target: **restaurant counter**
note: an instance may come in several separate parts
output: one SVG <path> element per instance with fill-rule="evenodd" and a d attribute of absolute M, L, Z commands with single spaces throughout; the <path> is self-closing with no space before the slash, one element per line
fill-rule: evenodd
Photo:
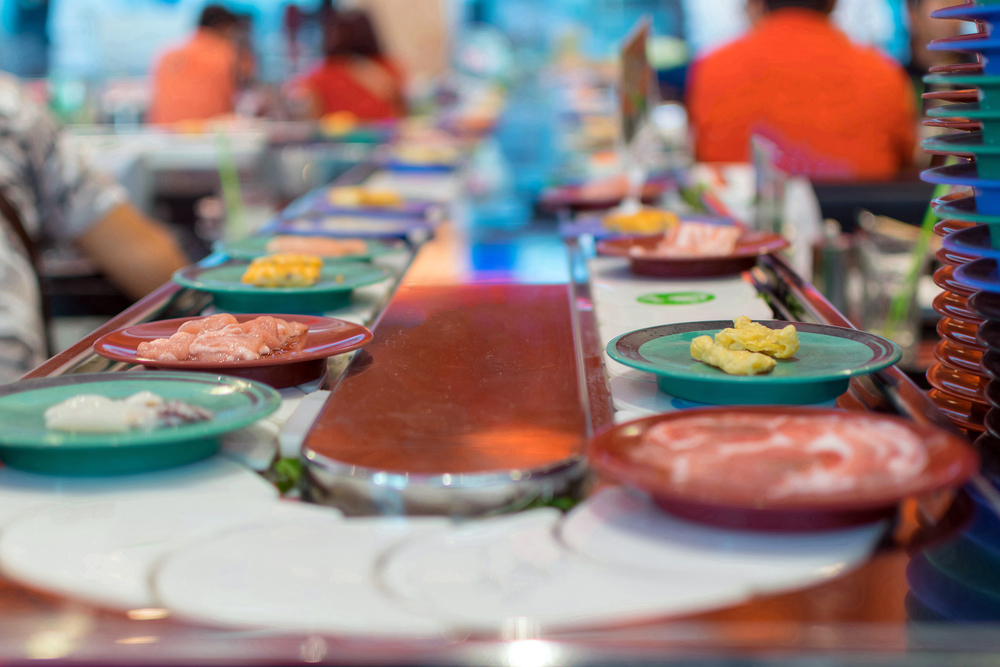
<path fill-rule="evenodd" d="M 329 314 L 371 326 L 375 339 L 350 359 L 334 358 L 326 384 L 282 389 L 283 406 L 262 428 L 224 440 L 224 456 L 274 481 L 275 462 L 298 457 L 306 472 L 289 496 L 337 508 L 347 516 L 434 515 L 464 519 L 450 549 L 488 570 L 505 574 L 493 583 L 514 597 L 541 583 L 539 572 L 503 562 L 503 554 L 475 548 L 476 535 L 519 522 L 519 543 L 529 550 L 560 516 L 552 507 L 567 508 L 583 497 L 617 493 L 588 472 L 583 454 L 590 437 L 615 423 L 668 410 L 650 383 L 618 367 L 603 351 L 611 337 L 672 318 L 690 319 L 689 311 L 618 307 L 641 294 L 711 290 L 717 312 L 847 326 L 851 325 L 779 256 L 762 257 L 755 269 L 739 277 L 685 282 L 630 276 L 620 260 L 595 257 L 590 238 L 562 238 L 552 224 L 510 230 L 473 228 L 457 217 L 440 225 L 431 238 L 412 238 L 406 250 L 381 260 L 394 278 L 355 297 L 350 305 Z M 599 623 L 572 624 L 572 608 L 592 604 L 593 589 L 547 600 L 557 622 L 541 625 L 519 616 L 491 629 L 395 635 L 393 614 L 356 633 L 302 632 L 302 626 L 267 630 L 225 630 L 178 619 L 151 590 L 117 594 L 113 581 L 102 594 L 73 595 L 41 566 L 14 568 L 0 562 L 19 582 L 0 580 L 0 664 L 43 658 L 83 664 L 485 664 L 514 666 L 736 662 L 743 664 L 938 664 L 955 659 L 984 660 L 1000 651 L 995 627 L 955 619 L 990 621 L 1000 616 L 990 591 L 978 591 L 974 617 L 960 604 L 948 606 L 964 586 L 925 567 L 928 558 L 946 560 L 950 546 L 984 521 L 997 521 L 998 496 L 985 479 L 977 477 L 969 494 L 962 492 L 948 511 L 907 502 L 891 529 L 875 536 L 872 555 L 837 562 L 793 580 L 774 562 L 780 582 L 683 604 L 596 614 Z M 26 376 L 36 378 L 91 372 L 131 372 L 129 367 L 97 357 L 91 346 L 103 334 L 138 323 L 202 313 L 209 304 L 206 295 L 168 284 Z M 838 406 L 900 415 L 949 429 L 948 422 L 904 374 L 894 367 L 854 381 Z M 357 168 L 340 182 L 374 181 L 447 199 L 460 195 L 454 175 L 408 176 Z M 735 562 L 762 562 L 752 537 L 732 537 L 718 548 Z M 321 615 L 341 601 L 302 598 L 300 611 Z M 357 541 L 331 546 L 326 555 L 368 548 L 360 534 Z M 275 586 L 298 572 L 283 571 L 280 558 L 271 571 Z M 254 591 L 244 589 L 245 608 L 253 610 Z"/>

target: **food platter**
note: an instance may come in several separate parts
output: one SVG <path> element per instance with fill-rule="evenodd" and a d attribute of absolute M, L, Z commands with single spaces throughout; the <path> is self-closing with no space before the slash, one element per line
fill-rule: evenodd
<path fill-rule="evenodd" d="M 341 238 L 346 237 L 377 238 L 403 238 L 413 233 L 430 231 L 433 227 L 433 223 L 423 218 L 407 217 L 379 217 L 359 215 L 356 211 L 349 214 L 300 216 L 292 218 L 281 218 L 268 226 L 268 231 L 275 233 L 321 235 Z"/>
<path fill-rule="evenodd" d="M 901 500 L 956 488 L 969 479 L 978 469 L 979 459 L 973 449 L 960 437 L 929 425 L 910 422 L 899 418 L 856 412 L 811 408 L 754 407 L 750 408 L 710 408 L 661 414 L 614 426 L 595 437 L 588 450 L 589 461 L 602 475 L 649 493 L 658 505 L 670 512 L 696 521 L 737 528 L 776 530 L 818 530 L 865 523 L 892 516 Z M 725 431 L 727 422 L 746 417 L 786 417 L 827 420 L 849 428 L 864 429 L 892 427 L 905 430 L 925 447 L 926 460 L 919 472 L 896 483 L 820 491 L 801 489 L 786 495 L 770 497 L 760 476 L 744 472 L 738 475 L 715 474 L 680 483 L 671 471 L 637 459 L 635 454 L 652 428 L 665 423 L 684 426 L 683 420 L 706 420 L 713 424 L 713 439 L 720 443 L 736 431 Z"/>
<path fill-rule="evenodd" d="M 543 208 L 551 209 L 569 208 L 576 210 L 602 210 L 611 208 L 621 203 L 627 194 L 627 182 L 623 179 L 607 179 L 609 180 L 580 184 L 573 184 L 554 187 L 542 193 L 539 203 Z M 646 182 L 642 189 L 641 201 L 646 204 L 653 204 L 667 190 L 667 183 L 660 181 Z"/>
<path fill-rule="evenodd" d="M 690 353 L 691 341 L 698 336 L 712 335 L 732 325 L 732 321 L 720 320 L 658 326 L 626 333 L 610 341 L 606 349 L 610 357 L 619 363 L 656 375 L 659 388 L 671 396 L 695 402 L 716 405 L 808 405 L 833 400 L 846 391 L 851 377 L 872 373 L 892 365 L 901 358 L 901 351 L 894 343 L 869 333 L 852 329 L 807 323 L 795 323 L 800 343 L 799 351 L 790 359 L 780 361 L 770 374 L 749 376 L 731 375 L 693 359 Z M 758 321 L 764 326 L 778 330 L 791 323 L 780 321 Z"/>
<path fill-rule="evenodd" d="M 0 461 L 12 467 L 42 473 L 78 476 L 126 474 L 169 468 L 206 458 L 218 451 L 220 434 L 248 426 L 274 412 L 280 406 L 280 395 L 270 387 L 245 379 L 198 373 L 137 372 L 68 375 L 23 381 L 0 387 L 0 419 L 5 426 L 0 431 Z M 125 398 L 141 391 L 153 392 L 167 400 L 178 400 L 212 411 L 212 420 L 148 431 L 134 430 L 121 433 L 71 433 L 46 429 L 44 412 L 50 407 L 79 394 L 96 394 L 115 399 Z"/>
<path fill-rule="evenodd" d="M 281 312 L 299 314 L 319 314 L 347 305 L 350 301 L 351 292 L 356 288 L 380 282 L 388 278 L 390 274 L 389 270 L 358 262 L 327 263 L 323 266 L 319 281 L 309 287 L 259 287 L 242 283 L 241 278 L 249 265 L 248 261 L 234 260 L 215 266 L 204 266 L 194 265 L 183 268 L 174 274 L 173 280 L 182 286 L 212 294 L 215 307 L 220 310 L 238 313 L 261 312 Z"/>
<path fill-rule="evenodd" d="M 322 187 L 307 193 L 291 204 L 282 213 L 282 218 L 314 217 L 328 215 L 339 215 L 344 214 L 376 217 L 401 218 L 416 218 L 420 219 L 428 217 L 438 205 L 436 202 L 407 200 L 397 206 L 347 205 L 334 203 L 330 198 L 331 188 L 327 187 Z"/>
<path fill-rule="evenodd" d="M 259 359 L 227 362 L 178 361 L 155 361 L 139 358 L 137 349 L 140 343 L 170 337 L 184 323 L 202 318 L 192 317 L 157 321 L 127 327 L 105 335 L 94 343 L 95 353 L 111 360 L 141 365 L 150 370 L 180 370 L 217 373 L 258 381 L 276 388 L 294 386 L 322 378 L 327 371 L 327 358 L 360 348 L 372 339 L 372 334 L 366 327 L 339 319 L 316 316 L 278 314 L 273 317 L 305 324 L 310 328 L 307 333 L 281 354 Z M 252 320 L 260 316 L 256 314 L 241 314 L 235 316 L 240 323 Z"/>
<path fill-rule="evenodd" d="M 698 278 L 730 275 L 751 269 L 756 263 L 758 257 L 776 252 L 788 247 L 789 242 L 779 234 L 750 231 L 744 231 L 740 236 L 732 253 L 720 256 L 686 257 L 660 257 L 649 255 L 633 255 L 633 248 L 641 248 L 648 251 L 656 247 L 663 235 L 645 236 L 635 236 L 601 240 L 597 244 L 598 255 L 629 258 L 631 272 L 640 275 L 667 278 Z"/>
<path fill-rule="evenodd" d="M 268 243 L 275 237 L 271 236 L 251 236 L 238 241 L 230 242 L 221 241 L 214 244 L 213 250 L 234 259 L 250 260 L 272 254 L 267 248 Z M 328 256 L 318 252 L 312 254 L 320 257 L 326 261 L 368 261 L 403 249 L 401 243 L 388 243 L 373 239 L 366 240 L 367 249 L 365 253 L 345 255 Z"/>

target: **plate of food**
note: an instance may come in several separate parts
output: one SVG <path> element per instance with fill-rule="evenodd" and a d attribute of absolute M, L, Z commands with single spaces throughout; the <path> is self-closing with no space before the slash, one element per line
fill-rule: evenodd
<path fill-rule="evenodd" d="M 289 218 L 356 213 L 368 216 L 408 217 L 426 218 L 437 204 L 433 202 L 406 200 L 393 189 L 361 186 L 327 186 L 311 191 L 288 206 L 282 213 L 282 217 Z"/>
<path fill-rule="evenodd" d="M 708 321 L 659 326 L 634 331 L 615 338 L 606 346 L 609 356 L 620 363 L 656 375 L 659 389 L 676 398 L 712 405 L 809 405 L 834 400 L 846 391 L 851 377 L 872 373 L 895 364 L 901 357 L 901 351 L 893 342 L 863 331 L 825 325 L 780 321 L 754 321 L 742 316 L 732 321 Z"/>
<path fill-rule="evenodd" d="M 383 162 L 383 167 L 392 171 L 410 171 L 448 173 L 456 170 L 462 157 L 462 150 L 455 145 L 424 143 L 414 143 L 410 144 L 399 144 L 390 148 L 388 154 Z"/>
<path fill-rule="evenodd" d="M 346 237 L 375 238 L 404 238 L 415 233 L 426 233 L 432 230 L 435 223 L 425 218 L 399 216 L 401 217 L 367 216 L 356 213 L 348 214 L 318 214 L 276 219 L 274 224 L 268 226 L 268 231 L 278 234 L 326 236 L 340 238 Z"/>
<path fill-rule="evenodd" d="M 892 517 L 902 499 L 944 493 L 957 488 L 977 471 L 980 459 L 963 438 L 927 424 L 918 424 L 895 417 L 830 409 L 773 407 L 709 408 L 660 414 L 615 426 L 595 437 L 588 449 L 588 459 L 601 475 L 648 492 L 659 506 L 675 514 L 701 522 L 730 527 L 770 530 L 812 530 L 837 528 Z"/>
<path fill-rule="evenodd" d="M 773 253 L 788 247 L 788 241 L 779 234 L 750 231 L 736 226 L 694 221 L 684 221 L 667 228 L 664 234 L 605 239 L 597 243 L 597 252 L 601 255 L 629 258 L 632 272 L 639 275 L 672 278 L 694 278 L 730 275 L 751 269 L 756 263 L 759 256 Z"/>
<path fill-rule="evenodd" d="M 127 327 L 105 335 L 94 343 L 95 353 L 111 360 L 141 365 L 150 370 L 183 370 L 219 373 L 259 381 L 276 388 L 295 386 L 322 378 L 327 371 L 327 358 L 358 349 L 371 340 L 372 334 L 366 327 L 339 319 L 305 315 L 266 315 L 222 313 L 205 317 L 193 317 L 156 321 Z"/>
<path fill-rule="evenodd" d="M 539 203 L 543 207 L 549 209 L 569 208 L 576 210 L 597 210 L 608 209 L 618 205 L 625 199 L 628 193 L 628 181 L 623 175 L 580 184 L 564 185 L 548 189 L 542 193 Z M 641 193 L 641 199 L 644 204 L 652 204 L 667 190 L 667 182 L 652 180 L 644 184 Z"/>
<path fill-rule="evenodd" d="M 218 449 L 221 434 L 248 426 L 274 412 L 280 405 L 280 395 L 271 387 L 245 379 L 198 373 L 152 372 L 130 372 L 68 375 L 21 381 L 0 387 L 0 418 L 5 427 L 0 430 L 0 459 L 5 465 L 34 472 L 76 476 L 110 475 L 142 472 L 178 466 L 212 456 Z"/>
<path fill-rule="evenodd" d="M 279 254 L 266 256 L 249 261 L 233 260 L 214 266 L 191 265 L 174 273 L 173 280 L 182 286 L 212 294 L 215 306 L 220 310 L 239 313 L 260 312 L 279 312 L 297 314 L 315 314 L 327 312 L 348 304 L 352 290 L 386 280 L 391 275 L 388 270 L 360 262 L 340 262 L 324 263 L 321 258 L 311 255 Z"/>
<path fill-rule="evenodd" d="M 305 254 L 318 256 L 325 261 L 335 260 L 365 261 L 401 250 L 402 242 L 388 243 L 373 239 L 351 238 L 333 238 L 325 236 L 311 236 L 295 234 L 284 235 L 254 236 L 231 242 L 218 241 L 212 249 L 234 259 L 243 259 L 250 260 L 273 254 Z"/>

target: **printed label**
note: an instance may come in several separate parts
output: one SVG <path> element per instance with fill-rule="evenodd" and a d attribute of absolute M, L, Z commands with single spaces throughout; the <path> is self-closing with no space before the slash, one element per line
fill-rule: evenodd
<path fill-rule="evenodd" d="M 657 305 L 691 305 L 709 302 L 715 299 L 715 295 L 709 293 L 691 291 L 693 292 L 654 293 L 642 295 L 637 298 L 637 301 L 644 304 Z"/>

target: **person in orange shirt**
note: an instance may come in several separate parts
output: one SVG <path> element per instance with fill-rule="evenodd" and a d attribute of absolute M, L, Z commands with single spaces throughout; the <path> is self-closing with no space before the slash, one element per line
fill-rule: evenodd
<path fill-rule="evenodd" d="M 164 124 L 193 120 L 202 120 L 230 113 L 234 110 L 239 53 L 231 35 L 237 30 L 239 18 L 223 7 L 216 5 L 207 5 L 202 12 L 197 31 L 187 43 L 164 54 L 154 70 L 152 103 L 147 120 L 152 123 Z"/>
<path fill-rule="evenodd" d="M 828 18 L 837 0 L 749 0 L 748 7 L 755 25 L 749 34 L 711 53 L 693 65 L 687 93 L 697 160 L 705 162 L 744 162 L 749 160 L 751 135 L 762 135 L 777 145 L 781 155 L 779 165 L 788 172 L 822 180 L 879 180 L 892 178 L 911 161 L 914 151 L 916 124 L 915 96 L 908 78 L 901 66 L 873 49 L 853 44 Z"/>
<path fill-rule="evenodd" d="M 295 87 L 297 93 L 307 96 L 310 116 L 317 117 L 340 112 L 348 112 L 359 120 L 382 120 L 398 118 L 407 113 L 403 93 L 404 77 L 400 68 L 382 53 L 370 18 L 361 10 L 334 13 L 327 23 L 324 38 L 324 51 L 326 56 L 322 63 L 302 78 Z"/>

